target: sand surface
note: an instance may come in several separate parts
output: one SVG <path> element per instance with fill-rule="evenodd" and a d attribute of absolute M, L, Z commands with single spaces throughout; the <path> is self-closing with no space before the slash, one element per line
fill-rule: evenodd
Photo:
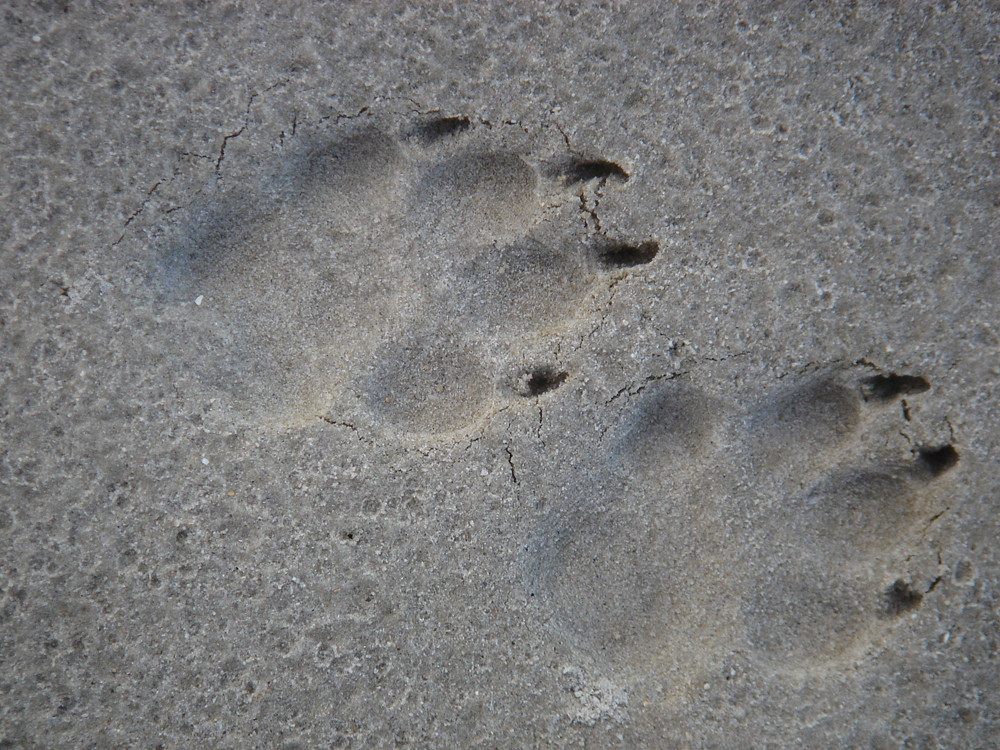
<path fill-rule="evenodd" d="M 416 3 L 177 3 L 151 8 L 66 2 L 6 4 L 0 25 L 0 555 L 0 748 L 622 747 L 627 748 L 991 748 L 1000 744 L 1000 313 L 1000 130 L 1000 11 L 985 4 L 620 3 L 506 3 L 459 6 Z"/>

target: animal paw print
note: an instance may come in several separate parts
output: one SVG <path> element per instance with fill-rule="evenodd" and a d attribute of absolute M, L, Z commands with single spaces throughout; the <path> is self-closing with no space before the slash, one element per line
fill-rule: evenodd
<path fill-rule="evenodd" d="M 622 424 L 607 431 L 608 465 L 577 483 L 543 518 L 527 560 L 533 590 L 547 606 L 556 632 L 622 680 L 655 676 L 681 691 L 725 649 L 743 650 L 759 668 L 780 673 L 821 668 L 862 652 L 895 616 L 918 606 L 925 591 L 905 581 L 905 559 L 920 532 L 945 506 L 946 475 L 957 465 L 959 454 L 951 444 L 918 447 L 907 460 L 871 460 L 869 448 L 876 434 L 892 425 L 890 405 L 930 389 L 926 380 L 917 376 L 878 375 L 857 380 L 852 371 L 809 377 L 772 393 L 742 414 L 681 377 L 650 384 L 634 399 Z"/>
<path fill-rule="evenodd" d="M 206 355 L 196 369 L 204 380 L 227 391 L 258 422 L 266 415 L 284 424 L 348 414 L 401 433 L 443 434 L 468 427 L 516 396 L 513 372 L 518 352 L 573 324 L 593 284 L 608 270 L 651 262 L 659 247 L 653 240 L 623 241 L 585 228 L 580 209 L 591 195 L 625 184 L 629 175 L 616 163 L 566 154 L 565 143 L 526 136 L 520 128 L 496 128 L 461 117 L 426 117 L 417 121 L 368 114 L 307 135 L 298 151 L 265 162 L 258 186 L 248 191 L 243 183 L 225 187 L 195 215 L 161 257 L 162 286 L 169 302 L 186 304 L 198 299 L 199 314 L 211 317 Z"/>

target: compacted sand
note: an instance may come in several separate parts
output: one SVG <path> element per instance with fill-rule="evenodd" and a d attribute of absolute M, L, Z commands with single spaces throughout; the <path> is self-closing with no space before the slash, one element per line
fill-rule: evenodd
<path fill-rule="evenodd" d="M 978 5 L 611 3 L 433 5 L 413 3 L 90 5 L 58 2 L 7 6 L 1 22 L 0 267 L 0 748 L 314 747 L 987 748 L 1000 744 L 1000 638 L 998 530 L 1000 341 L 999 11 Z"/>

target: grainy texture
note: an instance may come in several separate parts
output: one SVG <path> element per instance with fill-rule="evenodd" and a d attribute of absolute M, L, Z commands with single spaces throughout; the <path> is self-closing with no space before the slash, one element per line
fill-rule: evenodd
<path fill-rule="evenodd" d="M 613 4 L 175 4 L 149 8 L 54 2 L 5 5 L 0 22 L 0 196 L 0 747 L 748 747 L 990 748 L 1000 743 L 1000 498 L 1000 315 L 1000 180 L 997 176 L 1000 13 L 984 4 Z"/>

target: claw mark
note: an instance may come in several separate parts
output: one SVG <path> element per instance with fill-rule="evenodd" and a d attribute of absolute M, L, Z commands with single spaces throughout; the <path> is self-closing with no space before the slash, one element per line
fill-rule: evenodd
<path fill-rule="evenodd" d="M 919 465 L 933 477 L 937 477 L 951 469 L 958 463 L 959 454 L 951 444 L 937 447 L 920 447 L 917 452 L 917 460 Z"/>
<path fill-rule="evenodd" d="M 603 247 L 599 257 L 603 266 L 613 268 L 627 268 L 647 264 L 655 258 L 659 251 L 659 244 L 654 241 L 648 241 L 637 244 L 615 241 Z"/>
<path fill-rule="evenodd" d="M 930 383 L 924 378 L 919 376 L 901 375 L 893 373 L 886 375 L 877 375 L 864 379 L 863 395 L 866 401 L 872 400 L 879 401 L 890 401 L 899 396 L 922 393 L 930 389 Z"/>
<path fill-rule="evenodd" d="M 619 165 L 610 161 L 599 159 L 581 160 L 573 163 L 565 171 L 564 178 L 568 184 L 573 184 L 590 181 L 596 179 L 604 181 L 612 177 L 625 181 L 629 180 L 629 174 Z"/>
<path fill-rule="evenodd" d="M 897 579 L 885 593 L 885 615 L 896 616 L 917 608 L 922 602 L 923 594 L 916 590 L 902 579 Z"/>
<path fill-rule="evenodd" d="M 532 397 L 538 396 L 557 388 L 569 378 L 569 372 L 556 372 L 549 368 L 540 368 L 530 373 L 526 373 L 526 377 L 522 376 L 523 384 L 521 390 L 522 395 Z"/>
<path fill-rule="evenodd" d="M 416 128 L 417 135 L 426 143 L 433 143 L 450 136 L 469 130 L 471 126 L 470 118 L 463 116 L 452 116 L 450 117 L 439 117 L 422 124 Z"/>

